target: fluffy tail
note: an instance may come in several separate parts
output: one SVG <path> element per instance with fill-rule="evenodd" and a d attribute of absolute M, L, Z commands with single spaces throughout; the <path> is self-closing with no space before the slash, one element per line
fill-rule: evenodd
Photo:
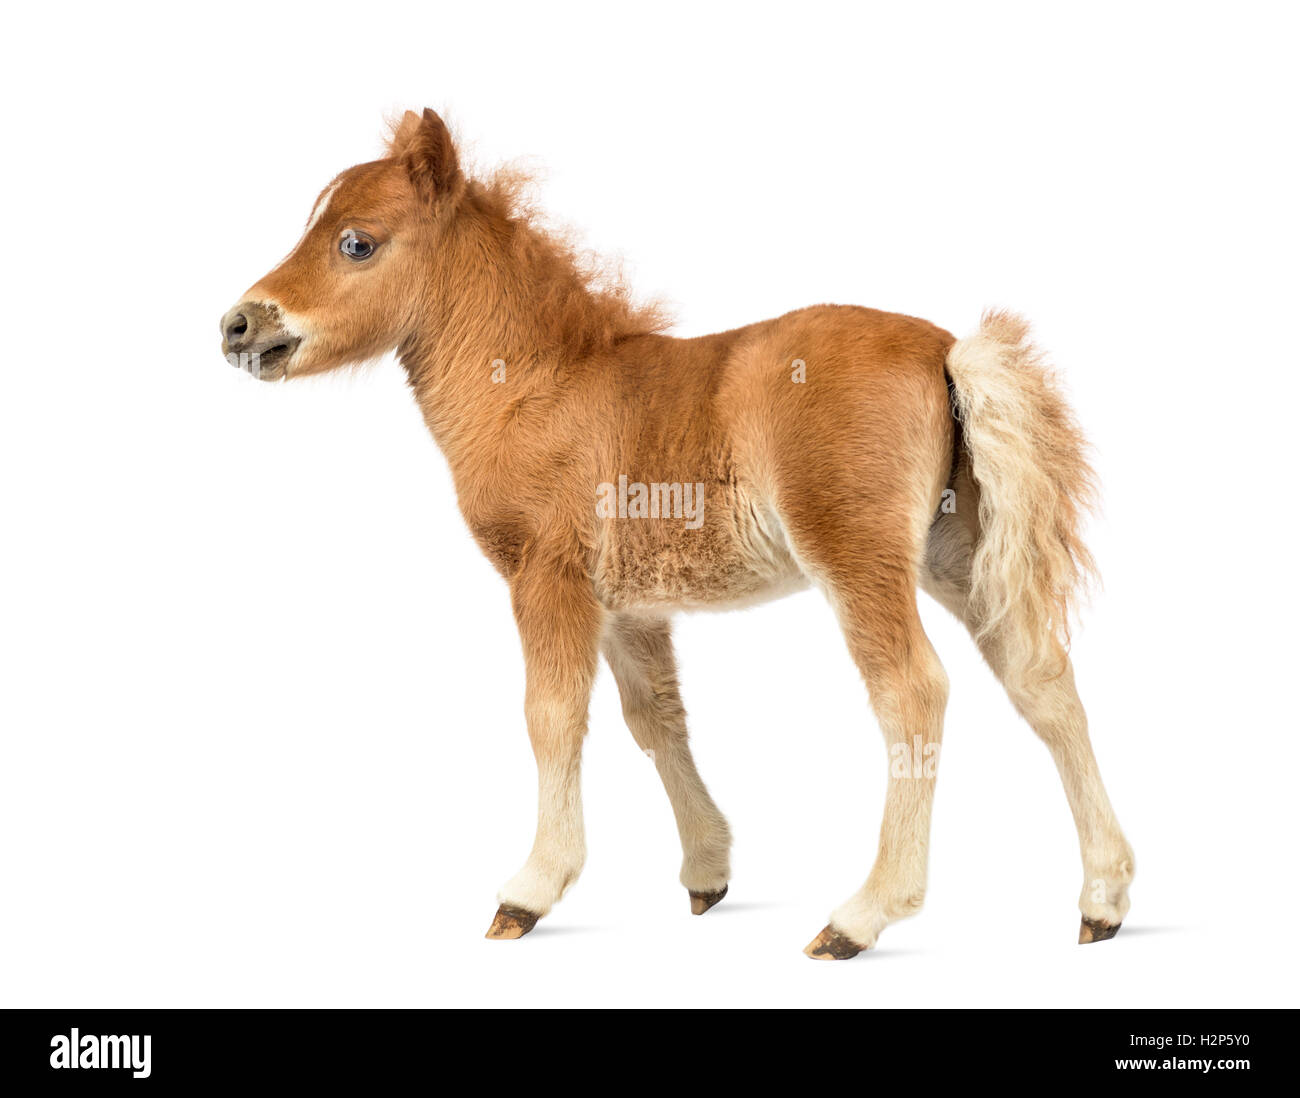
<path fill-rule="evenodd" d="M 978 483 L 980 535 L 974 551 L 968 612 L 979 640 L 991 639 L 1010 671 L 1023 675 L 1056 674 L 1064 669 L 1072 614 L 1095 573 L 1094 563 L 1080 536 L 1083 518 L 1096 502 L 1096 481 L 1086 457 L 1087 443 L 1048 366 L 1028 339 L 1028 324 L 1010 312 L 986 312 L 977 333 L 952 345 L 947 361 L 956 412 L 974 480 Z"/>

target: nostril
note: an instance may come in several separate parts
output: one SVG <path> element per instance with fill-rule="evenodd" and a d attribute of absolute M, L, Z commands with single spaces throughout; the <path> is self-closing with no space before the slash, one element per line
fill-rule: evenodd
<path fill-rule="evenodd" d="M 232 341 L 241 337 L 248 331 L 248 325 L 247 318 L 242 314 L 236 314 L 229 322 L 226 328 L 225 336 L 228 341 Z"/>

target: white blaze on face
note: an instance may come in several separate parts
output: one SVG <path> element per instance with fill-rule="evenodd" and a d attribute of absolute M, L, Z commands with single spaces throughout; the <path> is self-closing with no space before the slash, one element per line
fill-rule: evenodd
<path fill-rule="evenodd" d="M 303 233 L 304 239 L 319 222 L 326 211 L 330 201 L 339 184 L 335 182 L 318 199 Z"/>
<path fill-rule="evenodd" d="M 321 195 L 313 208 L 308 221 L 298 241 L 290 251 L 286 259 L 294 254 L 302 244 L 313 229 L 320 221 L 326 212 L 330 202 L 339 185 L 337 181 L 328 187 Z"/>
<path fill-rule="evenodd" d="M 303 318 L 291 312 L 272 296 L 260 294 L 257 300 L 263 304 L 278 309 L 281 328 L 288 334 L 298 338 L 300 350 L 307 340 L 309 335 L 309 326 Z M 289 254 L 291 256 L 295 253 L 312 230 L 320 221 L 327 211 L 330 202 L 339 185 L 336 181 L 322 193 L 315 205 L 299 240 Z M 284 364 L 286 380 L 296 351 L 294 356 Z"/>

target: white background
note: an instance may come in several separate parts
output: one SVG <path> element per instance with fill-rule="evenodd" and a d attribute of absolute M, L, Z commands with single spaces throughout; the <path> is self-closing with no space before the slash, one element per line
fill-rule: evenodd
<path fill-rule="evenodd" d="M 25 6 L 10 12 L 4 81 L 5 349 L 0 411 L 3 602 L 0 630 L 0 1002 L 4 1005 L 1296 1005 L 1295 444 L 1297 179 L 1293 13 L 1282 4 L 1186 5 L 488 5 Z M 536 932 L 517 943 L 484 942 L 498 887 L 520 866 L 533 837 L 535 774 L 522 717 L 522 669 L 505 587 L 463 530 L 443 461 L 421 424 L 397 364 L 284 386 L 257 385 L 220 358 L 218 317 L 295 242 L 317 192 L 339 169 L 378 154 L 384 113 L 430 105 L 446 113 L 481 165 L 525 155 L 544 167 L 542 204 L 599 251 L 620 253 L 638 289 L 673 301 L 682 335 L 731 327 L 825 300 L 921 314 L 962 335 L 989 303 L 1024 311 L 1061 369 L 1097 449 L 1107 508 L 1090 533 L 1107 582 L 1076 638 L 1076 666 L 1104 776 L 1139 863 L 1131 915 L 1115 942 L 1078 948 L 1076 834 L 1053 766 L 956 625 L 926 601 L 924 619 L 952 680 L 926 910 L 851 964 L 811 964 L 799 951 L 869 871 L 888 760 L 830 611 L 814 592 L 739 614 L 683 618 L 676 634 L 698 765 L 737 834 L 731 895 L 704 918 L 690 917 L 667 798 L 623 726 L 611 677 L 601 671 L 584 761 L 589 857 L 584 877 Z"/>

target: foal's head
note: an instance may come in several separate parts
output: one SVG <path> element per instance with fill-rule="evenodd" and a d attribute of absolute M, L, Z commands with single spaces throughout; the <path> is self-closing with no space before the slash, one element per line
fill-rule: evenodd
<path fill-rule="evenodd" d="M 300 241 L 283 261 L 248 290 L 221 321 L 223 355 L 263 380 L 295 377 L 369 359 L 400 346 L 416 329 L 423 300 L 421 290 L 432 282 L 436 244 L 465 185 L 450 134 L 436 112 L 426 109 L 421 116 L 408 111 L 391 138 L 386 158 L 345 170 L 319 195 Z"/>

